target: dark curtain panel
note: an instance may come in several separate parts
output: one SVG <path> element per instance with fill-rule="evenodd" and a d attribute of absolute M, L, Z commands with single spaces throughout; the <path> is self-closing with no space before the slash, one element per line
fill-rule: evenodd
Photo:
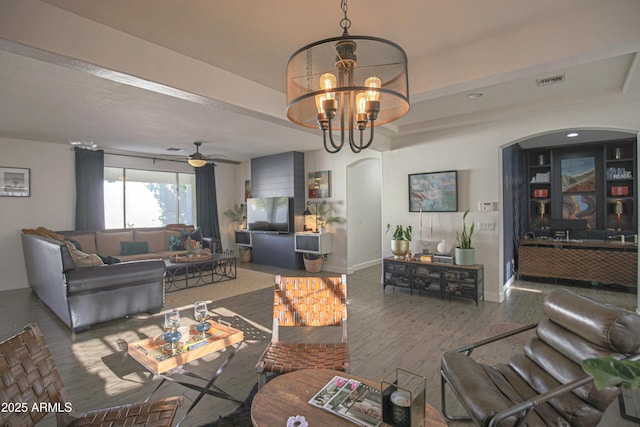
<path fill-rule="evenodd" d="M 204 237 L 212 237 L 220 240 L 220 235 L 215 179 L 214 164 L 209 164 L 196 169 L 196 212 L 198 220 L 198 224 Z"/>
<path fill-rule="evenodd" d="M 513 240 L 513 245 L 516 263 L 516 271 L 518 262 L 517 252 L 520 239 L 524 236 L 528 229 L 528 210 L 527 206 L 528 194 L 528 183 L 526 161 L 526 154 L 519 144 L 515 144 L 510 151 L 512 166 L 512 187 L 513 209 L 513 223 L 514 227 Z"/>
<path fill-rule="evenodd" d="M 104 230 L 105 226 L 104 209 L 104 153 L 102 150 L 92 151 L 80 149 L 75 149 L 75 156 L 76 201 L 75 230 Z"/>

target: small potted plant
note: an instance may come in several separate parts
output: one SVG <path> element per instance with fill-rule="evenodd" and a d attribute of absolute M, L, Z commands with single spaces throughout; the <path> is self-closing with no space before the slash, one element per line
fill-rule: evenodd
<path fill-rule="evenodd" d="M 226 210 L 224 213 L 225 216 L 230 219 L 231 222 L 236 224 L 239 230 L 244 228 L 244 224 L 246 217 L 245 212 L 245 208 L 243 205 L 239 205 L 235 204 L 233 208 Z"/>
<path fill-rule="evenodd" d="M 317 205 L 317 211 L 316 211 L 318 227 L 320 233 L 324 233 L 326 231 L 325 227 L 329 224 L 336 223 L 340 223 L 344 222 L 344 218 L 337 216 L 328 216 L 330 208 L 324 203 Z"/>
<path fill-rule="evenodd" d="M 463 225 L 462 232 L 456 232 L 456 237 L 458 245 L 455 249 L 455 263 L 459 265 L 471 265 L 475 264 L 475 249 L 473 248 L 471 239 L 474 232 L 475 225 L 472 221 L 470 228 L 467 228 L 466 220 L 469 210 L 467 210 L 463 215 Z"/>
<path fill-rule="evenodd" d="M 410 243 L 412 238 L 412 226 L 408 226 L 404 227 L 401 225 L 397 225 L 393 234 L 391 242 L 391 250 L 393 254 L 395 259 L 404 259 L 409 250 Z M 388 224 L 386 232 L 388 233 L 391 229 L 391 224 Z"/>

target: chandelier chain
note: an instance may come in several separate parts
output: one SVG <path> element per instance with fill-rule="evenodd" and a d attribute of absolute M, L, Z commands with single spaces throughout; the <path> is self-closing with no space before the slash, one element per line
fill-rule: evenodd
<path fill-rule="evenodd" d="M 341 0 L 341 6 L 343 13 L 343 17 L 341 21 L 340 20 L 340 25 L 343 30 L 344 34 L 348 34 L 348 29 L 349 29 L 351 25 L 351 21 L 350 20 L 347 16 L 348 5 L 347 4 L 347 0 Z"/>

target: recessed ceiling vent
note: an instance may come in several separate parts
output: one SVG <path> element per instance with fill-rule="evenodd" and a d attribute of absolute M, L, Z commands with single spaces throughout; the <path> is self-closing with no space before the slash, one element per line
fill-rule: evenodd
<path fill-rule="evenodd" d="M 175 152 L 179 152 L 183 151 L 183 149 L 174 147 L 170 147 L 165 150 L 167 151 Z"/>
<path fill-rule="evenodd" d="M 558 75 L 550 77 L 539 79 L 536 80 L 537 86 L 539 87 L 543 87 L 556 84 L 562 83 L 566 80 L 566 76 L 567 75 L 563 74 L 562 75 Z"/>

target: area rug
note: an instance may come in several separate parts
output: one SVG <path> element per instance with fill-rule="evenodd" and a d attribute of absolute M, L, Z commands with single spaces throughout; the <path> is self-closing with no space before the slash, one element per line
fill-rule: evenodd
<path fill-rule="evenodd" d="M 195 287 L 167 293 L 165 297 L 165 307 L 180 307 L 186 304 L 191 304 L 199 298 L 203 298 L 213 302 L 261 289 L 274 286 L 274 275 L 248 269 L 238 268 L 236 273 L 237 278 L 232 280 Z"/>

